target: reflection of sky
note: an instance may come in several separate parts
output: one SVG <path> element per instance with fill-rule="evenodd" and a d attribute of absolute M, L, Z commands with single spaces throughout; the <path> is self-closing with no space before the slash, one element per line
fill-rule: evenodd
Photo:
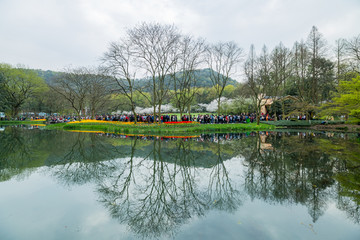
<path fill-rule="evenodd" d="M 116 219 L 112 219 L 108 211 L 98 200 L 99 196 L 93 184 L 75 185 L 65 187 L 58 184 L 58 180 L 47 176 L 52 174 L 52 169 L 44 167 L 30 174 L 24 180 L 16 179 L 0 183 L 0 240 L 15 239 L 132 239 L 135 237 L 128 232 L 126 224 L 119 224 Z M 360 226 L 352 223 L 333 203 L 328 203 L 324 214 L 314 224 L 306 207 L 301 205 L 291 205 L 269 204 L 259 200 L 250 201 L 242 192 L 242 203 L 238 209 L 231 213 L 214 209 L 207 212 L 201 217 L 194 216 L 177 230 L 176 239 L 315 239 L 360 239 Z M 223 163 L 227 172 L 233 188 L 241 191 L 243 184 L 243 173 L 245 168 L 242 163 L 243 158 L 233 158 Z M 209 177 L 214 168 L 194 168 L 194 174 L 198 192 L 205 192 L 209 190 Z M 135 172 L 137 184 L 142 185 L 151 170 L 151 160 L 140 165 L 141 159 L 136 158 L 133 165 L 138 166 Z M 125 166 L 124 161 L 129 159 L 118 159 L 106 163 Z M 136 196 L 132 194 L 131 200 L 136 200 Z M 174 164 L 168 164 L 170 170 Z M 129 189 L 133 192 L 137 189 Z"/>
<path fill-rule="evenodd" d="M 360 227 L 343 218 L 343 213 L 336 209 L 330 213 L 326 213 L 315 223 L 313 223 L 304 206 L 292 206 L 270 205 L 258 200 L 252 201 L 248 201 L 233 214 L 228 214 L 218 211 L 213 211 L 207 214 L 205 218 L 197 218 L 192 220 L 179 231 L 178 239 L 253 239 L 251 240 L 262 239 L 286 240 L 293 239 L 315 240 L 320 239 L 332 240 L 345 239 L 359 239 L 360 235 Z"/>
<path fill-rule="evenodd" d="M 127 237 L 126 227 L 117 223 L 96 200 L 93 190 L 93 186 L 78 186 L 67 189 L 55 183 L 53 179 L 36 172 L 24 181 L 19 181 L 13 180 L 0 183 L 0 190 L 2 197 L 0 197 L 0 240 L 28 239 L 119 239 L 119 236 Z"/>

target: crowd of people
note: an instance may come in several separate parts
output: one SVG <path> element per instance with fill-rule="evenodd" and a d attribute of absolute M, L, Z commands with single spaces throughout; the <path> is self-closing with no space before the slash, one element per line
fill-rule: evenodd
<path fill-rule="evenodd" d="M 137 122 L 150 123 L 154 123 L 163 122 L 161 123 L 171 122 L 188 121 L 197 122 L 203 124 L 218 124 L 241 123 L 252 123 L 256 121 L 256 113 L 243 113 L 239 114 L 223 114 L 219 115 L 215 114 L 205 114 L 189 115 L 187 114 L 180 117 L 175 114 L 163 114 L 159 117 L 152 114 L 140 114 L 136 115 Z M 97 120 L 108 121 L 135 122 L 135 116 L 132 114 L 104 114 L 102 115 L 96 115 L 95 118 Z M 57 123 L 77 121 L 81 120 L 92 119 L 91 116 L 80 117 L 73 115 L 51 115 L 46 118 L 48 122 L 53 123 Z M 275 118 L 275 116 L 267 114 L 261 114 L 260 121 L 273 121 Z M 305 115 L 301 115 L 294 117 L 300 120 L 307 120 Z M 30 117 L 30 120 L 34 120 L 39 119 L 44 117 Z M 283 120 L 282 117 L 283 116 L 279 115 L 277 120 Z M 25 117 L 22 117 L 18 120 L 24 120 L 29 119 Z M 287 116 L 284 120 L 288 120 L 293 119 Z"/>
<path fill-rule="evenodd" d="M 179 118 L 178 119 L 178 115 L 172 114 L 164 114 L 159 117 L 152 114 L 140 114 L 136 116 L 137 122 L 150 123 L 155 123 L 159 122 L 159 119 L 161 123 L 171 122 L 188 121 L 197 122 L 203 124 L 218 124 L 241 123 L 247 123 L 256 121 L 256 113 L 241 113 L 243 114 L 231 115 L 203 114 L 193 115 L 184 115 Z M 119 115 L 96 115 L 95 118 L 97 120 L 108 121 L 135 122 L 135 116 L 131 114 L 121 114 Z M 80 117 L 74 116 L 67 115 L 69 116 L 51 116 L 47 119 L 50 123 L 54 123 L 78 121 Z M 273 118 L 267 115 L 260 116 L 260 120 L 264 121 L 269 120 L 273 120 Z M 86 117 L 82 117 L 81 120 L 92 119 L 88 116 Z"/>

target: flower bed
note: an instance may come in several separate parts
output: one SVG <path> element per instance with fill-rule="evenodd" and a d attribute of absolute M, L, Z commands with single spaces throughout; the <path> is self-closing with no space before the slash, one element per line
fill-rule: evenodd
<path fill-rule="evenodd" d="M 165 122 L 165 124 L 200 124 L 198 122 L 190 121 L 181 121 L 177 122 Z"/>

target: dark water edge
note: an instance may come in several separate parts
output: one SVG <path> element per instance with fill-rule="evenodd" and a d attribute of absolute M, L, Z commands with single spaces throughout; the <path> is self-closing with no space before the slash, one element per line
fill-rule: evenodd
<path fill-rule="evenodd" d="M 360 197 L 359 193 L 360 179 L 360 141 L 356 134 L 337 133 L 282 131 L 217 134 L 207 134 L 186 138 L 147 136 L 132 136 L 98 133 L 89 133 L 41 130 L 7 126 L 0 134 L 0 190 L 3 194 L 0 203 L 0 239 L 35 239 L 43 236 L 48 239 L 101 239 L 150 239 L 154 238 L 171 239 L 239 239 L 240 235 L 247 239 L 340 239 L 358 239 L 360 235 Z M 18 233 L 19 227 L 25 230 Z"/>

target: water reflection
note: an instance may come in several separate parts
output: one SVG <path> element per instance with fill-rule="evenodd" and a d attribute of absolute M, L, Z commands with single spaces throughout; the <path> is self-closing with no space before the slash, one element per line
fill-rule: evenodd
<path fill-rule="evenodd" d="M 217 142 L 217 161 L 210 169 L 206 187 L 202 187 L 197 178 L 203 172 L 196 167 L 196 161 L 199 156 L 191 148 L 191 142 L 179 139 L 172 142 L 171 147 L 163 146 L 164 142 L 159 139 L 153 140 L 151 149 L 145 158 L 136 158 L 136 147 L 139 140 L 132 137 L 131 142 L 132 150 L 129 157 L 126 161 L 111 161 L 107 163 L 118 170 L 98 185 L 100 200 L 109 211 L 113 217 L 118 219 L 122 223 L 127 223 L 132 231 L 145 238 L 158 237 L 164 234 L 168 236 L 175 234 L 176 229 L 193 216 L 203 216 L 209 209 L 216 209 L 230 211 L 236 210 L 241 203 L 240 192 L 232 187 L 232 182 L 228 175 L 221 156 L 221 143 Z"/>
<path fill-rule="evenodd" d="M 266 202 L 287 205 L 299 204 L 307 207 L 310 216 L 315 223 L 324 213 L 330 200 L 336 202 L 337 208 L 342 210 L 355 222 L 360 223 L 360 144 L 356 138 L 345 134 L 326 134 L 307 132 L 271 132 L 203 135 L 193 138 L 185 138 L 142 136 L 130 136 L 107 134 L 91 134 L 33 130 L 26 130 L 14 127 L 8 127 L 0 133 L 0 180 L 5 181 L 14 177 L 25 177 L 31 173 L 32 169 L 43 166 L 51 167 L 50 174 L 65 186 L 93 183 L 99 200 L 109 212 L 113 218 L 128 225 L 131 231 L 144 238 L 173 237 L 178 228 L 195 216 L 201 217 L 211 210 L 234 212 L 248 199 L 252 200 L 259 199 Z"/>

